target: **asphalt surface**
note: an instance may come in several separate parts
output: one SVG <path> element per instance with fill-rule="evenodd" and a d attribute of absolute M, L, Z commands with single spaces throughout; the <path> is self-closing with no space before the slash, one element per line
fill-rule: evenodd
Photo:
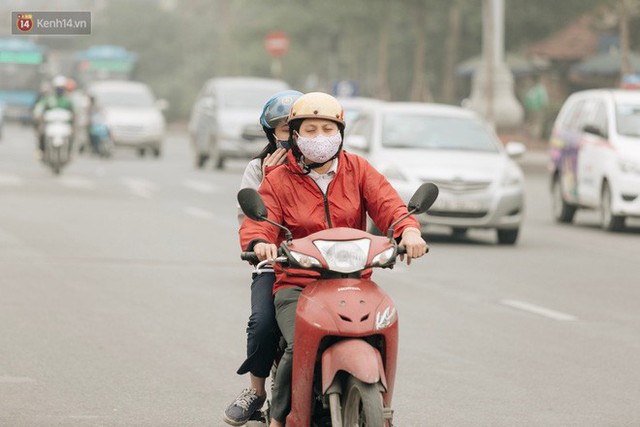
<path fill-rule="evenodd" d="M 34 133 L 28 128 L 6 124 L 0 144 L 0 426 L 222 426 L 221 411 L 249 381 L 234 374 L 244 355 L 249 299 L 250 270 L 239 260 L 235 198 L 244 164 L 233 161 L 225 171 L 195 170 L 184 131 L 174 130 L 168 135 L 162 159 L 140 158 L 133 152 L 119 151 L 111 161 L 81 155 L 57 178 L 36 159 Z M 400 356 L 394 400 L 395 426 L 639 426 L 640 420 L 640 296 L 638 261 L 640 250 L 640 222 L 634 221 L 625 233 L 606 233 L 597 227 L 597 212 L 578 212 L 575 225 L 563 226 L 553 223 L 547 186 L 545 153 L 530 152 L 521 160 L 527 181 L 527 215 L 517 247 L 497 246 L 493 231 L 473 231 L 458 241 L 440 229 L 427 232 L 431 253 L 413 264 L 378 273 L 375 278 L 395 300 L 400 318 Z"/>

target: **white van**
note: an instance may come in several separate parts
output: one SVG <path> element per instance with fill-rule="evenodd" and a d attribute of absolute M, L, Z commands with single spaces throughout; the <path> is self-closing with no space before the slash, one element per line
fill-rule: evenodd
<path fill-rule="evenodd" d="M 571 223 L 578 208 L 599 209 L 602 228 L 615 232 L 624 229 L 626 217 L 640 217 L 640 91 L 603 89 L 578 92 L 571 95 L 564 104 L 555 122 L 550 141 L 551 167 L 551 188 L 553 200 L 553 215 L 558 222 Z"/>

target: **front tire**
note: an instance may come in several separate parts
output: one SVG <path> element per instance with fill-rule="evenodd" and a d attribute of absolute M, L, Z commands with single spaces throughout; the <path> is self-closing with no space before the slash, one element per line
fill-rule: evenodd
<path fill-rule="evenodd" d="M 217 170 L 222 170 L 224 167 L 224 163 L 225 159 L 221 154 L 217 143 L 213 138 L 211 141 L 209 155 L 209 159 L 213 168 Z"/>
<path fill-rule="evenodd" d="M 195 165 L 196 169 L 200 169 L 204 168 L 209 156 L 207 154 L 197 153 L 196 152 L 195 159 Z"/>
<path fill-rule="evenodd" d="M 377 384 L 370 384 L 364 383 L 353 376 L 349 376 L 346 382 L 343 395 L 343 426 L 356 427 L 354 426 L 371 427 L 384 427 L 385 422 L 384 419 L 382 394 Z"/>
<path fill-rule="evenodd" d="M 615 215 L 612 212 L 612 196 L 609 184 L 605 181 L 601 195 L 601 207 L 600 211 L 601 225 L 604 230 L 611 231 L 622 231 L 625 227 L 625 216 Z"/>
<path fill-rule="evenodd" d="M 558 222 L 563 223 L 571 223 L 573 220 L 577 209 L 576 206 L 571 205 L 566 202 L 562 194 L 562 190 L 560 180 L 560 178 L 556 176 L 553 181 L 552 188 L 552 203 L 554 219 Z"/>

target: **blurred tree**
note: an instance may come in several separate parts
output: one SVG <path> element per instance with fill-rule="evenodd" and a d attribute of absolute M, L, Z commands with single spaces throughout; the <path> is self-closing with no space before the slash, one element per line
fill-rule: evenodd
<path fill-rule="evenodd" d="M 456 82 L 454 71 L 457 58 L 461 34 L 461 4 L 460 0 L 452 0 L 449 5 L 448 26 L 447 35 L 445 41 L 445 48 L 442 73 L 442 90 L 439 98 L 444 102 L 455 102 Z"/>
<path fill-rule="evenodd" d="M 173 8 L 162 8 L 160 3 L 147 0 L 110 0 L 94 19 L 93 36 L 83 39 L 86 44 L 108 43 L 119 44 L 140 54 L 138 78 L 150 84 L 158 95 L 170 100 L 169 118 L 186 118 L 198 91 L 207 78 L 223 75 L 242 75 L 271 76 L 271 58 L 264 48 L 264 37 L 270 30 L 283 30 L 290 38 L 290 51 L 282 60 L 284 79 L 299 90 L 330 90 L 334 81 L 346 79 L 359 81 L 362 95 L 394 100 L 431 99 L 429 88 L 438 88 L 436 101 L 456 102 L 454 70 L 457 62 L 479 54 L 481 47 L 481 2 L 456 0 L 322 0 L 182 0 Z M 623 0 L 506 0 L 505 40 L 507 50 L 514 51 L 547 36 L 575 18 L 599 5 L 610 5 Z M 629 16 L 629 49 L 640 46 L 640 24 L 638 16 Z"/>
<path fill-rule="evenodd" d="M 425 76 L 426 72 L 425 66 L 426 44 L 427 40 L 426 33 L 426 13 L 427 7 L 426 0 L 415 0 L 413 7 L 413 24 L 415 39 L 415 45 L 413 59 L 413 81 L 410 94 L 410 100 L 418 102 L 430 102 L 432 98 Z"/>

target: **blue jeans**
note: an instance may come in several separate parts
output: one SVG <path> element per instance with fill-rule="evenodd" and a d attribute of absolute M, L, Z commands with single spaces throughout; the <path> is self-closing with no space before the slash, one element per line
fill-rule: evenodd
<path fill-rule="evenodd" d="M 275 273 L 263 273 L 261 274 L 254 274 L 251 289 L 251 313 L 246 331 L 247 335 L 247 358 L 236 372 L 240 374 L 250 373 L 257 377 L 267 378 L 277 353 L 278 344 L 280 333 L 275 316 L 273 289 L 275 278 Z"/>

